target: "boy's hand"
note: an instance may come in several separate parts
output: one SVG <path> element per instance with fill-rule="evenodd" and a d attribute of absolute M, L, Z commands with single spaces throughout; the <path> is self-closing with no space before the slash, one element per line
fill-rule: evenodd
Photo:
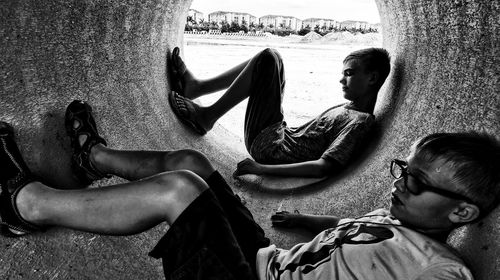
<path fill-rule="evenodd" d="M 237 164 L 237 166 L 236 170 L 233 174 L 233 178 L 234 177 L 247 174 L 258 174 L 256 175 L 262 174 L 261 167 L 261 165 L 253 160 L 248 158 L 247 158 Z"/>
<path fill-rule="evenodd" d="M 272 225 L 278 227 L 284 227 L 289 228 L 296 227 L 298 226 L 297 219 L 301 214 L 295 213 L 291 213 L 287 211 L 279 211 L 272 215 L 271 217 Z"/>

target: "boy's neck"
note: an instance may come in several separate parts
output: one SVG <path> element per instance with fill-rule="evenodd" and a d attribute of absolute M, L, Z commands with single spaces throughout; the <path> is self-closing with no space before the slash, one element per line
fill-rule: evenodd
<path fill-rule="evenodd" d="M 347 108 L 366 113 L 373 114 L 374 109 L 377 97 L 377 92 L 370 92 L 365 94 L 365 98 L 360 98 L 355 100 L 349 100 L 351 101 L 347 106 Z M 370 98 L 366 98 L 367 97 L 372 97 Z"/>
<path fill-rule="evenodd" d="M 375 102 L 371 102 L 367 103 L 362 102 L 350 101 L 346 106 L 346 108 L 354 110 L 371 114 L 373 114 Z"/>
<path fill-rule="evenodd" d="M 417 231 L 430 237 L 438 241 L 445 243 L 448 237 L 451 232 L 452 231 L 448 229 L 444 230 L 443 229 L 427 230 L 418 230 L 417 228 Z"/>

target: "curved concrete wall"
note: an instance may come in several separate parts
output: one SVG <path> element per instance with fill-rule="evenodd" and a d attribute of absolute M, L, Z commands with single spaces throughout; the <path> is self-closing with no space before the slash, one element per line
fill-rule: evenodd
<path fill-rule="evenodd" d="M 386 171 L 388 159 L 406 152 L 408 143 L 427 133 L 441 131 L 481 130 L 500 136 L 500 37 L 500 1 L 491 1 L 379 0 L 377 3 L 382 21 L 384 33 L 384 45 L 393 55 L 395 67 L 383 99 L 377 108 L 378 114 L 382 116 L 384 134 L 374 156 L 370 158 L 367 174 L 375 174 Z M 473 269 L 477 279 L 500 279 L 500 245 L 497 240 L 500 233 L 499 208 L 485 220 L 463 229 L 452 236 L 450 242 L 463 256 Z M 379 188 L 375 186 L 370 192 Z"/>
<path fill-rule="evenodd" d="M 87 100 L 94 106 L 99 128 L 111 147 L 131 149 L 175 149 L 188 147 L 202 150 L 212 159 L 225 176 L 229 178 L 236 162 L 246 156 L 240 151 L 234 150 L 231 144 L 241 140 L 217 128 L 204 137 L 197 137 L 180 125 L 171 112 L 166 97 L 168 86 L 165 76 L 165 60 L 173 46 L 182 45 L 182 30 L 190 1 L 171 0 L 127 1 L 14 1 L 2 4 L 0 16 L 1 55 L 0 82 L 0 119 L 11 122 L 15 126 L 21 150 L 31 168 L 48 183 L 60 188 L 82 187 L 72 178 L 68 165 L 70 154 L 69 141 L 65 135 L 62 118 L 67 103 L 76 98 Z M 245 186 L 234 189 L 246 202 L 273 241 L 281 246 L 287 247 L 306 238 L 272 229 L 268 220 L 271 213 L 279 208 L 307 212 L 336 214 L 341 216 L 362 214 L 374 208 L 386 206 L 391 180 L 387 171 L 390 158 L 406 156 L 408 144 L 423 134 L 444 130 L 482 129 L 498 135 L 500 131 L 499 62 L 499 22 L 500 8 L 497 1 L 377 0 L 384 30 L 384 45 L 392 52 L 394 70 L 386 83 L 376 113 L 380 121 L 381 136 L 365 160 L 349 172 L 305 193 L 269 194 Z M 5 279 L 162 279 L 161 263 L 146 256 L 164 230 L 162 225 L 150 232 L 131 237 L 106 237 L 59 229 L 18 239 L 0 238 L 0 278 Z M 484 222 L 467 227 L 452 236 L 450 243 L 464 255 L 479 279 L 500 279 L 497 236 L 500 232 L 498 210 Z M 114 178 L 97 183 L 102 185 L 121 182 Z"/>

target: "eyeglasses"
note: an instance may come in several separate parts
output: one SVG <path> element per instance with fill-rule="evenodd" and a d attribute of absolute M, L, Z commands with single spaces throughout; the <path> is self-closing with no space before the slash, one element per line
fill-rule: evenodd
<path fill-rule="evenodd" d="M 440 188 L 435 187 L 427 185 L 418 180 L 416 177 L 409 172 L 407 162 L 401 160 L 395 159 L 391 161 L 390 171 L 392 176 L 397 179 L 403 178 L 404 182 L 405 189 L 409 191 L 411 194 L 418 195 L 425 191 L 430 191 L 454 199 L 463 200 L 467 202 L 472 203 L 471 199 L 461 194 Z M 414 184 L 408 184 L 408 176 L 412 176 Z"/>

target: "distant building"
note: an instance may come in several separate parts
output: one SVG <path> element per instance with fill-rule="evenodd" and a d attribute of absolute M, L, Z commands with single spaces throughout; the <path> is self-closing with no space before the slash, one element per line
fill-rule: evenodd
<path fill-rule="evenodd" d="M 188 12 L 188 19 L 191 18 L 191 20 L 195 21 L 196 23 L 200 23 L 201 20 L 204 20 L 204 15 L 203 13 L 198 11 L 194 9 L 189 9 Z M 190 24 L 189 22 L 188 20 L 188 24 Z"/>
<path fill-rule="evenodd" d="M 309 18 L 302 21 L 302 28 L 304 28 L 308 27 L 312 29 L 314 29 L 318 25 L 320 29 L 324 30 L 328 30 L 339 26 L 339 22 L 335 20 L 331 19 L 315 18 Z"/>
<path fill-rule="evenodd" d="M 257 18 L 254 16 L 247 13 L 232 12 L 222 11 L 215 11 L 217 12 L 213 12 L 208 15 L 208 20 L 210 23 L 214 22 L 218 24 L 221 24 L 222 22 L 226 22 L 230 24 L 233 22 L 239 23 L 237 24 L 241 25 L 244 21 L 248 27 L 252 22 L 255 26 L 257 23 Z"/>
<path fill-rule="evenodd" d="M 295 17 L 290 16 L 272 15 L 265 15 L 267 16 L 260 17 L 259 20 L 259 24 L 261 24 L 265 27 L 284 28 L 291 29 L 297 31 L 301 29 L 302 25 L 302 20 L 299 19 Z"/>
<path fill-rule="evenodd" d="M 373 28 L 374 24 L 371 24 L 365 21 L 356 21 L 348 20 L 346 21 L 342 21 L 340 24 L 340 28 L 345 28 L 349 29 L 353 28 L 356 29 L 366 30 L 370 28 Z"/>

